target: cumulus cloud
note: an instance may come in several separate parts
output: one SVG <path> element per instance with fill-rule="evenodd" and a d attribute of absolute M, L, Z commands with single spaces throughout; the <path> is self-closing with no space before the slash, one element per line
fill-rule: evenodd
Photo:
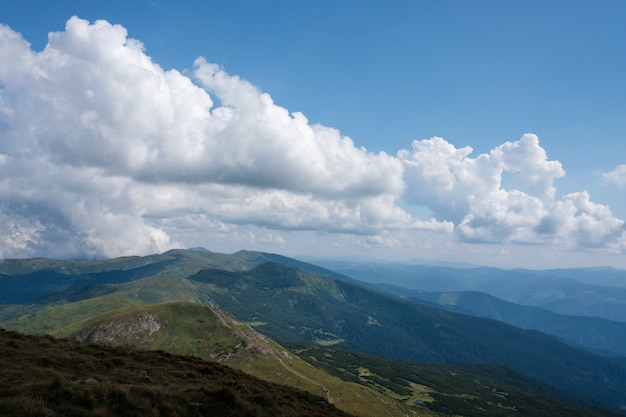
<path fill-rule="evenodd" d="M 487 153 L 471 158 L 472 147 L 458 149 L 440 137 L 413 142 L 411 150 L 402 150 L 397 154 L 405 167 L 405 179 L 408 184 L 406 198 L 413 203 L 428 207 L 438 220 L 449 220 L 455 223 L 455 234 L 463 241 L 498 243 L 507 242 L 530 243 L 558 243 L 566 246 L 595 247 L 613 246 L 619 241 L 624 241 L 624 222 L 614 217 L 608 207 L 591 203 L 588 193 L 569 194 L 557 201 L 555 195 L 554 181 L 566 174 L 559 162 L 549 160 L 536 135 L 526 134 L 517 141 L 504 143 Z M 515 188 L 507 189 L 503 183 L 504 174 L 511 176 L 510 182 Z"/>
<path fill-rule="evenodd" d="M 610 172 L 604 173 L 602 175 L 605 180 L 611 183 L 613 183 L 621 187 L 626 186 L 626 163 L 618 166 Z"/>
<path fill-rule="evenodd" d="M 33 51 L 27 41 L 7 26 L 0 25 L 0 256 L 93 257 L 151 253 L 201 240 L 199 236 L 210 234 L 241 242 L 287 245 L 289 237 L 280 231 L 317 231 L 352 235 L 362 247 L 412 247 L 413 232 L 439 232 L 470 242 L 570 242 L 589 247 L 616 247 L 623 238 L 623 222 L 613 217 L 609 209 L 591 202 L 587 194 L 572 194 L 557 201 L 554 181 L 566 174 L 558 161 L 549 160 L 537 137 L 529 134 L 514 142 L 507 142 L 473 159 L 471 147 L 458 148 L 441 138 L 414 141 L 410 150 L 401 150 L 395 155 L 369 152 L 333 128 L 310 123 L 303 114 L 289 112 L 252 84 L 199 57 L 188 71 L 164 70 L 147 55 L 141 42 L 127 37 L 126 28 L 103 21 L 90 22 L 72 16 L 63 32 L 51 33 L 43 51 Z M 426 207 L 433 215 L 432 219 L 410 214 L 414 207 Z M 259 226 L 253 232 L 245 226 Z"/>
<path fill-rule="evenodd" d="M 565 174 L 559 161 L 549 161 L 536 135 L 527 134 L 515 142 L 507 142 L 495 148 L 488 154 L 482 154 L 474 158 L 469 157 L 473 150 L 470 146 L 459 149 L 441 138 L 435 138 L 413 142 L 411 150 L 400 150 L 398 156 L 405 166 L 405 178 L 409 186 L 407 197 L 413 203 L 430 207 L 437 213 L 437 217 L 448 219 L 458 223 L 479 205 L 487 204 L 493 207 L 491 200 L 495 202 L 511 198 L 502 188 L 503 173 L 507 172 L 515 177 L 517 185 L 515 192 L 521 192 L 517 199 L 527 196 L 534 199 L 551 200 L 556 192 L 552 182 Z"/>
<path fill-rule="evenodd" d="M 327 196 L 376 196 L 382 194 L 401 194 L 404 186 L 401 177 L 401 164 L 394 158 L 384 153 L 373 154 L 355 146 L 350 138 L 343 136 L 335 129 L 317 125 L 310 125 L 303 113 L 291 113 L 274 103 L 269 95 L 258 91 L 254 86 L 238 77 L 229 75 L 214 64 L 207 63 L 202 57 L 194 62 L 194 75 L 206 89 L 220 98 L 225 115 L 222 120 L 221 129 L 214 139 L 218 157 L 213 156 L 212 160 L 221 172 L 220 181 L 266 188 L 275 188 Z"/>
<path fill-rule="evenodd" d="M 92 24 L 74 17 L 67 22 L 65 32 L 51 34 L 46 49 L 35 55 L 25 42 L 13 35 L 11 51 L 30 64 L 18 69 L 9 58 L 4 63 L 9 77 L 5 84 L 7 95 L 16 87 L 11 107 L 23 110 L 6 119 L 20 134 L 19 150 L 30 149 L 33 145 L 57 163 L 100 167 L 110 175 L 122 174 L 141 181 L 216 182 L 285 189 L 296 192 L 360 195 L 375 195 L 388 192 L 401 193 L 403 185 L 400 179 L 401 166 L 395 159 L 383 153 L 373 154 L 355 147 L 351 139 L 341 136 L 337 130 L 320 126 L 311 126 L 301 113 L 292 114 L 273 103 L 270 95 L 261 93 L 249 83 L 227 74 L 203 59 L 195 61 L 193 73 L 206 89 L 196 86 L 191 79 L 174 70 L 164 71 L 145 54 L 141 43 L 128 38 L 124 28 L 100 20 Z M 16 85 L 9 82 L 16 69 L 23 81 Z M 209 92 L 218 97 L 223 106 L 215 107 Z M 37 111 L 39 123 L 33 125 L 31 111 Z"/>
<path fill-rule="evenodd" d="M 304 114 L 287 112 L 254 86 L 199 57 L 188 76 L 176 70 L 164 71 L 147 55 L 141 42 L 128 38 L 126 28 L 103 21 L 91 23 L 72 16 L 63 32 L 51 33 L 45 49 L 35 53 L 26 40 L 6 26 L 0 26 L 0 114 L 1 214 L 6 221 L 2 255 L 110 256 L 132 252 L 147 253 L 182 244 L 174 238 L 178 230 L 205 217 L 208 227 L 217 223 L 243 224 L 254 223 L 274 228 L 340 231 L 363 234 L 379 228 L 404 228 L 449 229 L 449 224 L 413 219 L 394 203 L 404 190 L 401 163 L 393 156 L 357 148 L 352 140 L 335 129 L 309 123 Z"/>
<path fill-rule="evenodd" d="M 591 202 L 588 192 L 578 192 L 565 195 L 562 200 L 556 202 L 552 208 L 541 220 L 537 227 L 537 231 L 541 234 L 552 236 L 555 241 L 562 241 L 571 246 L 575 246 L 595 248 L 605 248 L 617 250 L 621 250 L 623 246 L 625 229 L 623 220 L 613 217 L 610 207 Z"/>

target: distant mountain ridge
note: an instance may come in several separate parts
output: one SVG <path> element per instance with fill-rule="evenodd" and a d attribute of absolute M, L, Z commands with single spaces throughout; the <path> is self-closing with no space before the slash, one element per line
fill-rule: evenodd
<path fill-rule="evenodd" d="M 143 256 L 124 257 L 100 261 L 63 261 L 45 258 L 15 259 L 7 259 L 0 262 L 0 285 L 3 290 L 0 294 L 0 303 L 5 304 L 10 303 L 30 301 L 71 289 L 88 285 L 102 285 L 129 282 L 142 278 L 161 274 L 185 277 L 206 268 L 214 268 L 229 271 L 243 271 L 269 261 L 273 261 L 295 268 L 299 268 L 337 279 L 351 279 L 335 272 L 317 266 L 279 255 L 242 250 L 230 255 L 195 249 L 191 250 L 174 249 L 161 254 Z"/>
<path fill-rule="evenodd" d="M 177 300 L 194 302 L 223 309 L 275 341 L 338 347 L 402 359 L 446 363 L 489 363 L 507 366 L 545 383 L 584 397 L 588 401 L 607 405 L 617 410 L 624 406 L 623 389 L 626 384 L 626 362 L 602 357 L 566 345 L 538 332 L 521 330 L 492 320 L 480 319 L 419 305 L 374 292 L 335 272 L 278 255 L 242 251 L 232 255 L 178 250 L 154 256 L 149 265 L 133 258 L 138 272 L 134 275 L 124 262 L 104 263 L 100 271 L 94 274 L 83 271 L 77 276 L 52 268 L 43 261 L 38 270 L 30 267 L 25 274 L 7 273 L 0 280 L 0 291 L 6 283 L 10 290 L 21 280 L 45 282 L 44 277 L 31 274 L 43 271 L 54 271 L 42 298 L 32 298 L 27 303 L 14 302 L 0 306 L 0 313 L 6 318 L 13 317 L 16 325 L 32 326 L 38 320 L 28 319 L 30 314 L 43 320 L 50 316 L 47 309 L 62 309 L 69 314 L 86 314 L 80 307 L 80 299 L 101 301 L 98 308 L 106 309 L 106 300 L 115 296 L 119 303 L 140 304 Z M 13 291 L 21 297 L 29 296 L 27 292 Z M 63 301 L 71 295 L 74 301 L 69 304 Z M 119 283 L 120 272 L 128 279 Z M 155 269 L 148 272 L 142 269 L 149 266 Z"/>
<path fill-rule="evenodd" d="M 477 291 L 486 293 L 509 302 L 546 309 L 560 314 L 579 316 L 602 317 L 610 320 L 626 322 L 626 270 L 606 268 L 571 269 L 538 271 L 521 269 L 507 270 L 487 267 L 461 268 L 393 263 L 342 263 L 332 262 L 321 266 L 333 265 L 336 272 L 364 282 L 375 284 L 381 283 L 395 285 L 404 288 L 429 292 Z"/>
<path fill-rule="evenodd" d="M 372 287 L 384 292 L 398 296 L 408 300 L 458 313 L 497 320 L 524 329 L 531 329 L 555 336 L 569 343 L 585 347 L 593 351 L 606 355 L 626 357 L 626 323 L 614 321 L 597 317 L 573 316 L 564 315 L 540 308 L 526 306 L 505 301 L 485 293 L 474 291 L 428 292 L 407 289 L 389 285 L 379 284 Z"/>

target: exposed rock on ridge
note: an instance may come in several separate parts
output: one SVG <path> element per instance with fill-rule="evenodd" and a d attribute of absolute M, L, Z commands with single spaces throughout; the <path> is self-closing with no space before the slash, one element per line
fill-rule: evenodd
<path fill-rule="evenodd" d="M 121 338 L 134 340 L 141 344 L 149 344 L 152 340 L 152 334 L 161 328 L 161 321 L 158 315 L 153 312 L 141 312 L 136 314 L 133 318 L 126 319 L 114 320 L 99 324 L 84 340 L 88 343 L 103 344 L 111 343 L 116 338 Z"/>

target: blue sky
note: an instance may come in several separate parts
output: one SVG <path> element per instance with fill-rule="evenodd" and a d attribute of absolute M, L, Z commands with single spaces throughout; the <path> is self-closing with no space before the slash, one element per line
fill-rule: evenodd
<path fill-rule="evenodd" d="M 65 24 L 73 15 L 85 20 L 74 27 L 91 33 L 98 18 L 117 26 L 99 32 L 112 39 L 121 27 L 127 31 L 118 43 L 91 36 L 81 48 L 76 43 L 60 41 L 51 49 L 74 65 L 69 70 L 42 53 L 32 62 L 7 59 L 0 74 L 4 183 L 0 200 L 6 227 L 2 256 L 110 256 L 159 250 L 172 246 L 201 246 L 226 253 L 243 247 L 289 254 L 444 259 L 502 266 L 559 267 L 607 264 L 624 267 L 626 203 L 624 196 L 626 165 L 626 3 L 619 1 L 306 1 L 93 2 L 89 1 L 23 2 L 0 9 L 0 22 L 32 44 L 23 56 L 43 51 L 50 32 L 66 33 L 58 39 L 73 38 Z M 170 90 L 156 110 L 135 102 L 146 90 L 131 91 L 140 81 L 125 86 L 130 95 L 123 94 L 125 56 L 102 61 L 112 51 L 126 47 L 125 36 L 143 43 L 142 54 L 163 70 L 158 75 Z M 148 116 L 169 105 L 196 115 L 208 96 L 211 110 L 228 125 L 219 135 L 198 119 L 176 117 L 161 126 L 190 140 L 161 138 L 148 128 L 136 130 Z M 49 190 L 51 185 L 13 170 L 28 162 L 52 173 L 60 192 L 47 198 L 39 187 Z M 61 185 L 69 172 L 90 182 L 117 189 L 116 198 L 91 195 L 84 184 Z M 129 127 L 113 116 L 126 99 L 126 109 L 145 109 Z M 170 139 L 195 146 L 193 161 L 185 151 L 163 159 Z M 26 77 L 44 73 L 53 80 L 35 90 L 17 80 Z M 164 74 L 172 70 L 201 90 L 181 89 Z M 35 111 L 41 111 L 52 127 L 31 133 Z M 77 100 L 79 87 L 103 100 L 96 103 Z M 151 236 L 133 243 L 117 229 Z M 74 130 L 69 130 L 73 113 L 85 116 Z M 59 103 L 71 103 L 66 112 L 54 110 Z M 77 82 L 62 77 L 76 70 Z M 128 155 L 140 155 L 137 163 L 128 162 Z M 92 58 L 96 66 L 80 66 Z M 169 100 L 179 93 L 188 99 Z"/>

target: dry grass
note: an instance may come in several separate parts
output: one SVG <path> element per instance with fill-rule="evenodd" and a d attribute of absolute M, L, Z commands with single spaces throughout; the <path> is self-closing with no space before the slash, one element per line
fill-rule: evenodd
<path fill-rule="evenodd" d="M 288 387 L 265 382 L 239 371 L 194 357 L 173 355 L 162 351 L 140 351 L 128 348 L 86 345 L 47 336 L 27 336 L 14 332 L 0 331 L 0 414 L 13 417 L 98 416 L 134 417 L 139 415 L 180 417 L 187 416 L 237 417 L 292 416 L 347 416 L 320 397 Z"/>

